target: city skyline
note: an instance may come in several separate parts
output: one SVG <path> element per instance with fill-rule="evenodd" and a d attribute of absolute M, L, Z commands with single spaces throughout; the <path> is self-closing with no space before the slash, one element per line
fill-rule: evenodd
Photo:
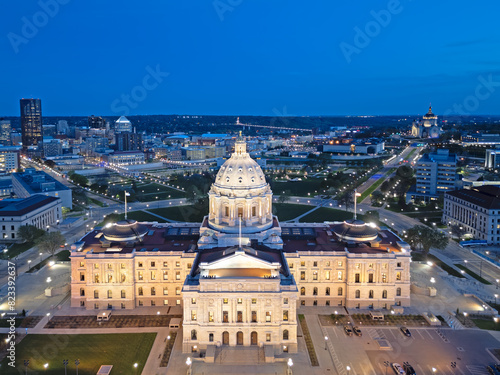
<path fill-rule="evenodd" d="M 332 4 L 325 2 L 304 6 L 297 2 L 209 2 L 194 9 L 188 4 L 163 4 L 152 2 L 146 7 L 127 2 L 117 4 L 84 3 L 48 0 L 44 2 L 9 5 L 9 18 L 0 25 L 3 36 L 0 46 L 8 73 L 1 78 L 2 86 L 10 89 L 0 93 L 0 116 L 17 116 L 18 99 L 25 97 L 41 98 L 44 102 L 44 116 L 91 115 L 201 114 L 282 116 L 291 115 L 390 115 L 421 114 L 430 102 L 437 114 L 499 114 L 498 103 L 500 79 L 497 65 L 500 60 L 500 31 L 495 28 L 495 18 L 499 5 L 491 2 L 487 7 L 437 4 L 426 1 L 391 1 L 375 4 L 367 2 Z"/>

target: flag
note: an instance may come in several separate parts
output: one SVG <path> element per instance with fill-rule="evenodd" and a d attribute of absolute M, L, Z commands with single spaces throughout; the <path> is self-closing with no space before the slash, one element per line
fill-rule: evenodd
<path fill-rule="evenodd" d="M 130 193 L 125 191 L 125 196 L 130 196 Z"/>

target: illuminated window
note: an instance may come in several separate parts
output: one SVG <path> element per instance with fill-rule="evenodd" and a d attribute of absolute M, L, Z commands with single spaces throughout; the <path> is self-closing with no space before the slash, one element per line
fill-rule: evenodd
<path fill-rule="evenodd" d="M 283 310 L 283 321 L 288 321 L 288 310 Z"/>
<path fill-rule="evenodd" d="M 168 267 L 168 262 L 163 262 L 163 267 Z"/>
<path fill-rule="evenodd" d="M 338 267 L 342 267 L 343 263 L 342 261 L 338 261 Z"/>
<path fill-rule="evenodd" d="M 181 290 L 180 287 L 176 287 L 176 295 L 180 295 L 181 294 Z"/>
<path fill-rule="evenodd" d="M 196 304 L 196 299 L 194 298 L 191 299 L 191 304 Z"/>
<path fill-rule="evenodd" d="M 125 290 L 121 290 L 121 298 L 126 298 L 126 294 Z"/>
<path fill-rule="evenodd" d="M 151 287 L 151 295 L 154 296 L 156 295 L 156 291 L 155 287 Z"/>
<path fill-rule="evenodd" d="M 151 280 L 156 280 L 156 271 L 151 271 Z"/>
<path fill-rule="evenodd" d="M 113 291 L 109 290 L 107 292 L 107 297 L 108 299 L 112 298 L 112 292 Z"/>
<path fill-rule="evenodd" d="M 121 269 L 125 269 L 126 268 L 124 263 L 121 263 L 120 266 Z"/>
<path fill-rule="evenodd" d="M 270 333 L 266 333 L 266 342 L 271 342 L 271 334 Z"/>
<path fill-rule="evenodd" d="M 252 302 L 250 303 L 254 304 L 257 304 L 257 299 L 256 298 L 252 298 Z"/>
<path fill-rule="evenodd" d="M 122 283 L 126 281 L 126 275 L 123 273 L 121 273 L 121 281 Z"/>
<path fill-rule="evenodd" d="M 396 280 L 400 281 L 401 279 L 401 272 L 397 272 L 396 275 Z"/>
<path fill-rule="evenodd" d="M 141 296 L 143 295 L 143 289 L 144 288 L 140 287 L 138 289 L 138 295 Z"/>
<path fill-rule="evenodd" d="M 305 271 L 301 271 L 300 278 L 300 280 L 305 280 Z"/>
<path fill-rule="evenodd" d="M 95 274 L 94 277 L 94 281 L 95 283 L 99 283 L 100 282 L 99 279 L 99 274 Z"/>
<path fill-rule="evenodd" d="M 191 319 L 192 321 L 196 321 L 197 319 L 196 310 L 192 310 L 191 313 Z"/>
<path fill-rule="evenodd" d="M 84 267 L 84 262 L 80 262 L 80 267 Z"/>
<path fill-rule="evenodd" d="M 305 265 L 305 261 L 301 261 L 301 267 L 304 267 Z"/>
<path fill-rule="evenodd" d="M 387 282 L 387 275 L 386 273 L 382 273 L 382 282 L 385 283 Z"/>
<path fill-rule="evenodd" d="M 176 271 L 176 280 L 180 280 L 181 279 L 181 275 L 180 271 Z"/>
<path fill-rule="evenodd" d="M 266 313 L 266 322 L 271 322 L 271 313 L 272 312 L 268 311 Z"/>
<path fill-rule="evenodd" d="M 330 271 L 326 271 L 325 274 L 325 280 L 330 280 Z"/>
<path fill-rule="evenodd" d="M 338 271 L 338 275 L 337 279 L 339 280 L 343 280 L 343 273 L 342 271 Z"/>
<path fill-rule="evenodd" d="M 301 287 L 300 293 L 302 296 L 305 295 L 305 287 Z"/>
<path fill-rule="evenodd" d="M 360 269 L 360 264 L 358 263 L 356 263 L 355 266 L 356 269 Z"/>
<path fill-rule="evenodd" d="M 313 280 L 318 280 L 318 272 L 317 271 L 313 271 Z"/>
<path fill-rule="evenodd" d="M 387 290 L 383 290 L 382 294 L 382 298 L 385 299 L 387 298 Z"/>
<path fill-rule="evenodd" d="M 99 269 L 99 266 L 96 262 L 94 265 L 94 269 Z"/>
<path fill-rule="evenodd" d="M 176 267 L 180 267 L 180 261 L 176 261 Z"/>
<path fill-rule="evenodd" d="M 214 322 L 214 315 L 213 311 L 209 311 L 209 315 L 208 320 L 210 322 Z"/>
<path fill-rule="evenodd" d="M 237 304 L 242 304 L 242 298 L 238 298 L 237 300 Z"/>
<path fill-rule="evenodd" d="M 326 261 L 325 264 L 326 267 L 329 267 L 330 265 L 330 261 Z"/>
<path fill-rule="evenodd" d="M 143 280 L 143 271 L 138 271 L 138 280 Z"/>
<path fill-rule="evenodd" d="M 288 304 L 288 298 L 284 298 L 283 300 L 283 304 Z"/>
<path fill-rule="evenodd" d="M 168 295 L 168 287 L 164 287 L 163 290 L 163 295 Z"/>
<path fill-rule="evenodd" d="M 168 271 L 163 271 L 163 280 L 168 280 Z"/>

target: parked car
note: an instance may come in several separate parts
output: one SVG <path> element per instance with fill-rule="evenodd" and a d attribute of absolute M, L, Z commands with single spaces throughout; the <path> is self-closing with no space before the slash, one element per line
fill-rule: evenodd
<path fill-rule="evenodd" d="M 353 327 L 354 334 L 358 336 L 362 336 L 362 333 L 360 329 L 356 326 Z"/>
<path fill-rule="evenodd" d="M 392 367 L 395 373 L 399 375 L 405 375 L 405 371 L 403 369 L 400 364 L 396 363 L 392 363 Z"/>
<path fill-rule="evenodd" d="M 491 375 L 495 375 L 496 373 L 492 366 L 486 366 L 486 368 L 489 374 Z"/>
<path fill-rule="evenodd" d="M 403 363 L 403 368 L 405 371 L 405 375 L 416 375 L 416 373 L 414 369 L 410 364 L 406 362 L 407 363 Z"/>
<path fill-rule="evenodd" d="M 407 327 L 401 326 L 403 327 L 400 327 L 401 332 L 406 336 L 409 337 L 411 337 L 411 333 Z"/>
<path fill-rule="evenodd" d="M 344 328 L 345 333 L 349 336 L 352 336 L 353 335 L 353 331 L 351 327 L 349 325 L 345 325 Z"/>

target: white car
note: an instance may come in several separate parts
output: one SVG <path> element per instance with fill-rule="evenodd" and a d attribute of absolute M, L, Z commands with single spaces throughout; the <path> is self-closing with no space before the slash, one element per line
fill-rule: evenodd
<path fill-rule="evenodd" d="M 392 367 L 395 373 L 399 375 L 405 375 L 405 372 L 400 364 L 396 363 L 392 363 Z"/>

